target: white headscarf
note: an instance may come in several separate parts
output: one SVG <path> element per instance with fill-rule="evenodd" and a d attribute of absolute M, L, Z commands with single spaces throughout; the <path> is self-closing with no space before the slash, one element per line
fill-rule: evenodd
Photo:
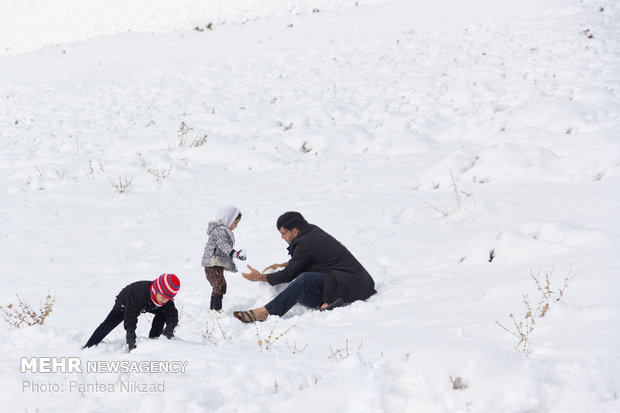
<path fill-rule="evenodd" d="M 229 228 L 235 221 L 240 214 L 240 210 L 233 206 L 226 206 L 217 212 L 216 219 L 223 222 Z"/>

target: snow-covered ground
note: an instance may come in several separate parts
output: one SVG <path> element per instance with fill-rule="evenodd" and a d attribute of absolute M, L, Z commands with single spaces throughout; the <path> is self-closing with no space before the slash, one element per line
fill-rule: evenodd
<path fill-rule="evenodd" d="M 0 329 L 0 391 L 4 411 L 66 411 L 307 412 L 620 412 L 620 343 L 618 257 L 620 241 L 620 3 L 610 0 L 435 1 L 409 0 L 239 0 L 29 1 L 5 0 L 0 5 L 0 245 L 4 307 L 22 297 L 37 309 L 49 292 L 56 302 L 43 326 Z M 347 245 L 375 278 L 378 295 L 325 314 L 300 308 L 253 326 L 208 316 L 210 288 L 200 265 L 208 222 L 223 205 L 237 205 L 244 214 L 236 233 L 237 245 L 247 249 L 248 264 L 260 269 L 288 258 L 274 221 L 283 212 L 296 209 Z M 176 341 L 147 339 L 150 316 L 140 316 L 138 348 L 127 354 L 122 326 L 95 349 L 80 348 L 107 314 L 121 288 L 133 281 L 151 279 L 164 272 L 175 272 L 183 282 L 176 303 L 182 313 Z M 159 361 L 188 363 L 184 373 L 21 372 L 20 359 L 45 356 L 93 361 Z M 275 288 L 246 281 L 239 274 L 227 274 L 226 312 L 263 305 L 276 293 Z M 528 323 L 525 293 L 536 323 L 523 343 L 501 327 L 515 332 L 513 321 Z M 543 298 L 548 274 L 551 297 Z"/>

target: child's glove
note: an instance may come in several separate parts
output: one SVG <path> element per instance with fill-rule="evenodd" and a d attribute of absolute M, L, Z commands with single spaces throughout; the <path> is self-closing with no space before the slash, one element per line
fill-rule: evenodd
<path fill-rule="evenodd" d="M 247 259 L 245 249 L 241 249 L 238 251 L 233 250 L 232 253 L 232 257 L 244 261 Z"/>

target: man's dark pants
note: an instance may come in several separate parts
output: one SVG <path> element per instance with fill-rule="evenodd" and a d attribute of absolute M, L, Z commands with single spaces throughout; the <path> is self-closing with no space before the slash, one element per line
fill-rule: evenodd
<path fill-rule="evenodd" d="M 270 302 L 264 306 L 271 315 L 282 316 L 296 304 L 298 303 L 311 308 L 317 307 L 322 304 L 323 286 L 323 278 L 322 273 L 314 272 L 305 272 L 300 274 L 280 293 Z"/>

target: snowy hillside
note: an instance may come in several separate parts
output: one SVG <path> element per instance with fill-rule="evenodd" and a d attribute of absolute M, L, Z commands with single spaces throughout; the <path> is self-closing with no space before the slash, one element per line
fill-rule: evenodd
<path fill-rule="evenodd" d="M 612 0 L 433 1 L 409 0 L 239 0 L 29 1 L 5 0 L 0 5 L 0 259 L 4 289 L 0 313 L 9 314 L 18 307 L 18 296 L 38 310 L 48 295 L 56 301 L 44 325 L 0 329 L 0 394 L 6 411 L 49 412 L 169 411 L 200 412 L 620 412 L 620 320 L 619 315 L 620 177 L 620 3 Z M 216 319 L 209 314 L 210 288 L 200 264 L 208 223 L 222 206 L 237 205 L 244 215 L 235 233 L 237 246 L 247 249 L 248 264 L 259 269 L 287 260 L 286 245 L 274 225 L 279 214 L 294 209 L 344 243 L 373 275 L 378 293 L 366 301 L 325 313 L 297 307 L 283 317 L 248 326 L 231 317 Z M 182 285 L 176 300 L 181 316 L 175 340 L 148 340 L 151 315 L 140 316 L 137 349 L 127 354 L 123 327 L 118 327 L 101 345 L 84 351 L 81 347 L 110 310 L 119 291 L 133 281 L 153 279 L 164 272 L 178 274 Z M 171 362 L 186 366 L 182 372 L 24 371 L 22 360 L 45 357 L 92 362 Z M 264 305 L 280 290 L 227 272 L 228 290 L 223 303 L 226 312 Z"/>

